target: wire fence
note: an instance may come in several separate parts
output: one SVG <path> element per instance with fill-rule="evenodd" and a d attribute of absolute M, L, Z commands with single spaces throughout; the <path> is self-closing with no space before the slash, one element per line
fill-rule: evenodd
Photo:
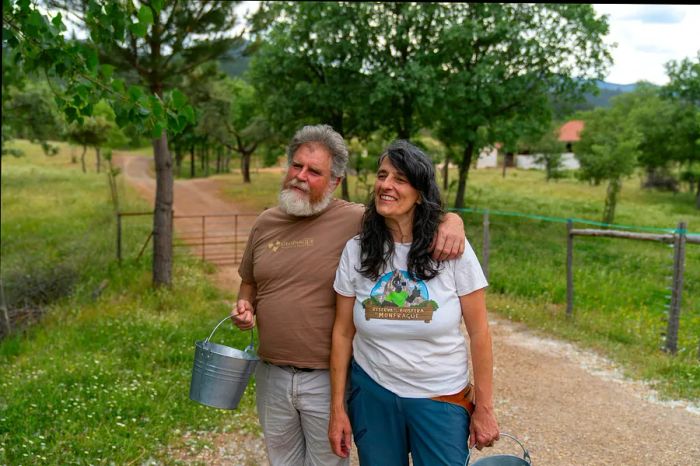
<path fill-rule="evenodd" d="M 668 263 L 672 273 L 668 276 L 670 283 L 666 288 L 667 294 L 667 302 L 664 309 L 666 328 L 662 333 L 663 343 L 662 349 L 671 353 L 678 352 L 678 339 L 685 274 L 686 244 L 700 244 L 700 233 L 688 232 L 686 222 L 680 221 L 675 228 L 664 228 L 605 223 L 576 218 L 564 218 L 497 210 L 474 208 L 448 209 L 463 214 L 476 214 L 482 216 L 481 228 L 482 232 L 481 259 L 483 270 L 488 278 L 492 251 L 493 230 L 491 226 L 493 217 L 500 217 L 565 224 L 567 229 L 562 231 L 562 236 L 566 238 L 566 315 L 572 317 L 574 310 L 574 237 L 609 238 L 665 243 L 674 250 Z M 574 228 L 574 224 L 599 227 L 594 229 L 590 228 Z M 698 344 L 698 358 L 700 358 L 700 338 Z M 531 257 L 527 260 L 537 261 L 537 257 Z M 537 237 L 530 240 L 537 241 Z M 564 276 L 563 269 L 560 276 Z"/>

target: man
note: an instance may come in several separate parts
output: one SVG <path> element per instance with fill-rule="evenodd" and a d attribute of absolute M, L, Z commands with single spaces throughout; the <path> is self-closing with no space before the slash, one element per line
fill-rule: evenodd
<path fill-rule="evenodd" d="M 330 403 L 330 383 L 329 372 L 331 337 L 335 311 L 335 294 L 332 286 L 341 253 L 346 242 L 360 231 L 365 206 L 334 199 L 332 194 L 342 179 L 348 159 L 348 151 L 342 136 L 326 125 L 304 126 L 294 136 L 287 150 L 288 168 L 279 197 L 279 206 L 263 212 L 253 226 L 239 270 L 242 280 L 236 305 L 230 316 L 240 329 L 250 329 L 257 324 L 260 343 L 258 353 L 261 359 L 256 371 L 257 408 L 271 465 L 348 465 L 348 459 L 335 456 L 327 439 Z M 434 242 L 434 259 L 441 260 L 460 255 L 464 249 L 464 232 L 462 220 L 454 214 L 448 214 Z"/>

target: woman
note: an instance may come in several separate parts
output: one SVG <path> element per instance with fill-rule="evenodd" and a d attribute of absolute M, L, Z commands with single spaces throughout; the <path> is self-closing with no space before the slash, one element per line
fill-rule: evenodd
<path fill-rule="evenodd" d="M 333 450 L 338 456 L 348 457 L 353 434 L 362 465 L 408 465 L 409 451 L 416 466 L 465 465 L 469 447 L 491 446 L 499 436 L 492 401 L 492 348 L 486 313 L 484 289 L 487 283 L 473 251 L 468 244 L 462 258 L 438 263 L 430 258 L 429 247 L 443 211 L 432 164 L 425 154 L 406 141 L 396 141 L 381 155 L 373 196 L 366 210 L 361 234 L 348 241 L 341 258 L 334 285 L 337 295 L 336 313 L 331 350 L 331 378 L 332 394 L 329 439 Z M 473 391 L 469 383 L 468 352 L 460 327 L 463 318 L 469 335 L 474 373 Z M 345 408 L 348 368 L 350 387 Z"/>

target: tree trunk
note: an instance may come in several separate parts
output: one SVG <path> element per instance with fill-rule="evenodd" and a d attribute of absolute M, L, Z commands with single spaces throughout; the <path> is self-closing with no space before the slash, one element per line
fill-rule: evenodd
<path fill-rule="evenodd" d="M 343 175 L 343 177 L 341 183 L 341 187 L 342 197 L 344 200 L 349 201 L 350 199 L 349 191 L 349 187 L 347 177 L 347 170 L 344 177 Z"/>
<path fill-rule="evenodd" d="M 465 147 L 463 157 L 459 167 L 459 175 L 458 188 L 455 200 L 455 208 L 463 208 L 464 205 L 468 174 L 473 155 L 474 145 L 471 141 Z"/>
<path fill-rule="evenodd" d="M 96 146 L 95 148 L 96 158 L 96 169 L 97 173 L 100 173 L 101 171 L 101 157 L 100 153 L 101 151 L 100 147 Z"/>
<path fill-rule="evenodd" d="M 350 139 L 350 136 L 346 135 L 344 131 L 344 123 L 343 116 L 342 112 L 331 115 L 330 121 L 331 123 L 331 127 L 342 136 L 348 140 Z M 350 199 L 348 184 L 347 179 L 347 169 L 344 174 L 341 183 L 341 195 L 343 200 L 349 201 Z"/>
<path fill-rule="evenodd" d="M 614 219 L 617 197 L 621 189 L 622 182 L 619 178 L 615 178 L 610 180 L 607 189 L 607 193 L 605 202 L 605 206 L 603 216 L 603 223 L 613 224 Z"/>
<path fill-rule="evenodd" d="M 178 176 L 181 176 L 182 158 L 183 160 L 182 152 L 182 148 L 179 144 L 174 148 L 175 152 L 175 156 L 176 172 Z"/>
<path fill-rule="evenodd" d="M 164 130 L 161 137 L 152 141 L 153 145 L 156 173 L 156 193 L 153 223 L 153 283 L 155 287 L 171 285 L 172 257 L 172 246 L 173 234 L 172 230 L 173 186 L 172 157 L 168 150 L 167 136 Z"/>
<path fill-rule="evenodd" d="M 449 172 L 449 166 L 450 158 L 448 153 L 446 153 L 445 158 L 443 170 L 443 190 L 446 196 L 449 186 L 448 178 Z"/>
<path fill-rule="evenodd" d="M 696 201 L 696 208 L 699 209 L 700 209 L 700 180 L 697 181 Z"/>
<path fill-rule="evenodd" d="M 194 178 L 195 176 L 195 146 L 191 144 L 190 149 L 190 178 Z"/>
<path fill-rule="evenodd" d="M 251 183 L 250 174 L 250 161 L 252 152 L 247 152 L 243 151 L 245 152 L 241 152 L 241 169 L 244 183 Z"/>
<path fill-rule="evenodd" d="M 216 150 L 216 173 L 218 174 L 222 172 L 222 147 L 218 146 Z"/>
<path fill-rule="evenodd" d="M 86 156 L 87 146 L 85 145 L 83 145 L 83 151 L 81 155 L 81 160 L 82 172 L 86 174 L 85 154 Z"/>
<path fill-rule="evenodd" d="M 110 191 L 113 204 L 114 212 L 119 212 L 119 202 L 117 184 L 116 180 L 116 176 L 117 172 L 113 169 L 112 159 L 111 157 L 107 159 L 107 171 L 110 188 Z"/>
<path fill-rule="evenodd" d="M 211 146 L 207 145 L 206 145 L 204 149 L 204 158 L 203 156 L 204 161 L 204 165 L 205 177 L 209 177 L 210 173 L 210 154 Z"/>

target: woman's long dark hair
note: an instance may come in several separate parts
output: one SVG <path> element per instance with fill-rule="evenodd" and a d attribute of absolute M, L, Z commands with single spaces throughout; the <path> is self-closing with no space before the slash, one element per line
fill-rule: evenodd
<path fill-rule="evenodd" d="M 419 149 L 405 140 L 397 140 L 391 144 L 379 158 L 379 166 L 387 156 L 392 165 L 406 176 L 411 186 L 419 192 L 420 202 L 415 206 L 412 233 L 412 242 L 407 261 L 409 275 L 414 279 L 429 280 L 437 275 L 440 265 L 431 258 L 429 247 L 440 223 L 443 212 L 439 189 L 436 181 L 434 168 L 428 157 Z M 375 197 L 373 193 L 364 214 L 362 231 L 360 235 L 361 251 L 361 266 L 357 271 L 371 280 L 376 280 L 394 253 L 394 241 L 384 219 L 376 210 Z"/>

